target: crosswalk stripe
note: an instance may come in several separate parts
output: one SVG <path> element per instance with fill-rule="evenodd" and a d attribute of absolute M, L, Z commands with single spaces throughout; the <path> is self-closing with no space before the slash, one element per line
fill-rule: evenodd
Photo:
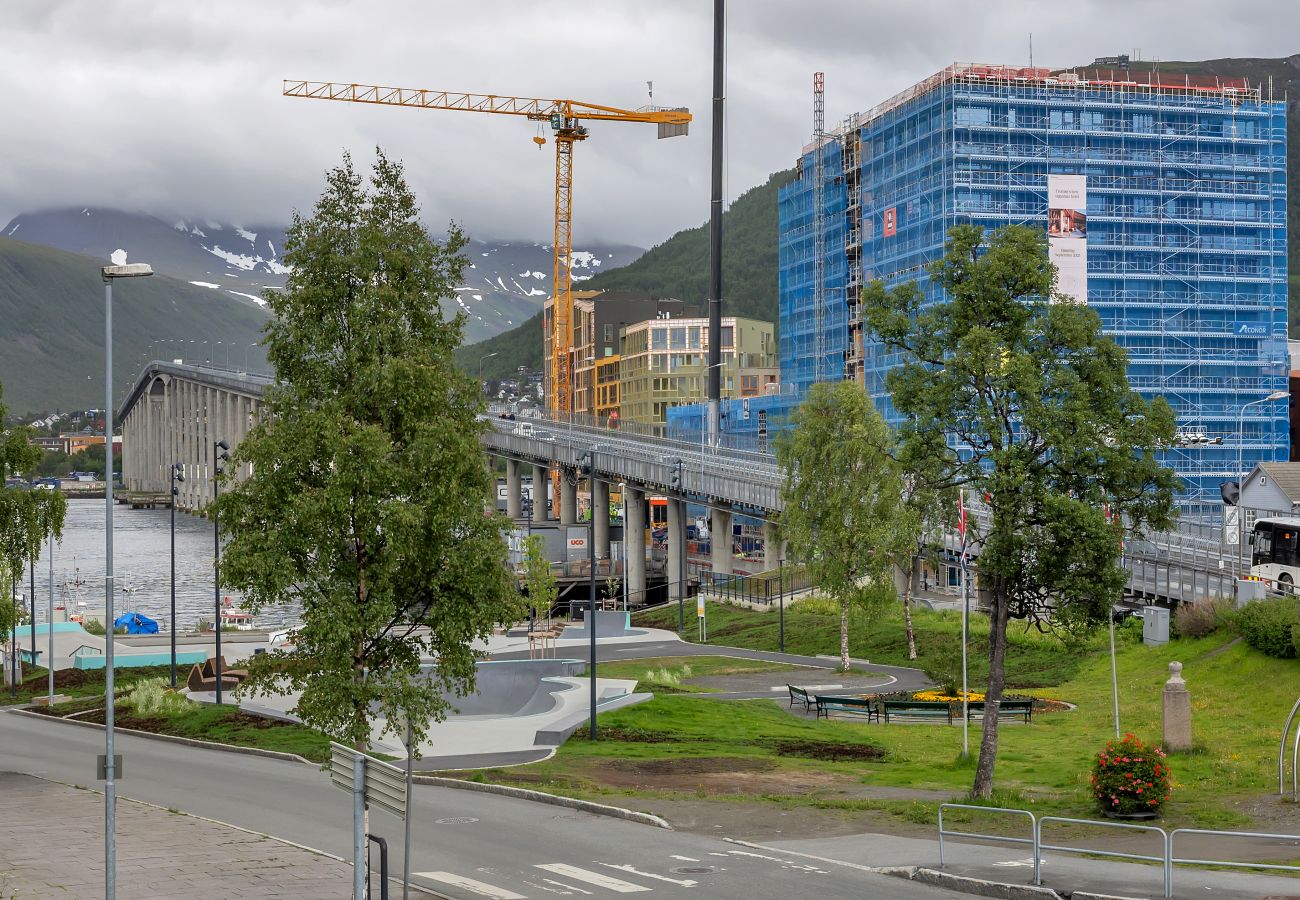
<path fill-rule="evenodd" d="M 662 875 L 650 872 L 641 871 L 630 865 L 618 865 L 606 863 L 599 863 L 600 865 L 625 872 L 629 874 L 637 875 L 686 887 L 691 887 L 696 886 L 698 882 L 688 879 L 677 879 Z"/>
<path fill-rule="evenodd" d="M 492 900 L 527 900 L 526 896 L 515 892 L 451 873 L 442 871 L 411 873 L 416 877 L 424 878 L 464 889 L 488 898 Z"/>
<path fill-rule="evenodd" d="M 550 863 L 535 866 L 558 875 L 596 885 L 620 893 L 645 892 L 653 889 L 615 878 L 599 873 L 586 870 L 563 863 Z"/>

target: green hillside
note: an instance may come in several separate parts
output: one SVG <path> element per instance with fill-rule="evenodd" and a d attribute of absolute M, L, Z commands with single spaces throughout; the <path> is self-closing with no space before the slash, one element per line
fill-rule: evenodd
<path fill-rule="evenodd" d="M 773 174 L 766 183 L 744 193 L 723 214 L 723 272 L 724 314 L 746 316 L 776 322 L 778 308 L 776 191 L 795 177 L 793 169 Z M 579 286 L 583 289 L 634 289 L 702 305 L 706 299 L 708 279 L 708 224 L 678 232 L 628 266 L 604 272 Z M 495 357 L 482 361 L 484 378 L 500 378 L 515 374 L 516 367 L 542 368 L 541 317 L 540 312 L 514 329 L 457 351 L 458 362 L 464 370 L 477 375 L 479 361 L 485 354 L 496 353 Z"/>
<path fill-rule="evenodd" d="M 104 289 L 99 270 L 103 262 L 81 255 L 0 237 L 0 378 L 6 404 L 12 414 L 102 407 L 104 399 Z M 115 394 L 120 398 L 150 354 L 150 342 L 181 339 L 250 345 L 258 341 L 266 313 L 229 295 L 161 276 L 126 281 L 115 287 L 113 309 Z M 154 349 L 154 355 L 174 355 L 174 350 Z"/>

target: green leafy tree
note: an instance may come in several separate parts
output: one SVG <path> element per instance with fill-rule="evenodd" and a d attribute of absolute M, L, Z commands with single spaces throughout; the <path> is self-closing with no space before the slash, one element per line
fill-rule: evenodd
<path fill-rule="evenodd" d="M 980 798 L 991 795 L 998 740 L 996 708 L 1003 695 L 1008 624 L 1013 618 L 1043 628 L 1080 632 L 1105 621 L 1127 580 L 1118 560 L 1122 525 L 1106 519 L 1106 505 L 1135 531 L 1169 526 L 1176 475 L 1157 461 L 1155 451 L 1172 444 L 1176 419 L 1164 400 L 1147 401 L 1129 388 L 1124 351 L 1103 332 L 1097 312 L 1054 295 L 1056 273 L 1047 256 L 1042 229 L 1006 227 L 987 236 L 976 226 L 958 226 L 950 232 L 944 257 L 929 267 L 931 278 L 944 292 L 944 300 L 929 305 L 915 282 L 889 289 L 875 281 L 864 292 L 864 319 L 887 353 L 898 353 L 904 361 L 887 376 L 894 405 L 903 417 L 900 458 L 908 470 L 926 472 L 936 486 L 967 489 L 987 510 L 987 522 L 976 530 L 979 595 L 990 616 L 988 704 L 972 795 Z"/>
<path fill-rule="evenodd" d="M 902 586 L 905 632 L 909 661 L 918 658 L 915 634 L 911 613 L 914 594 L 920 587 L 921 574 L 926 553 L 938 550 L 942 545 L 939 539 L 943 530 L 951 521 L 951 505 L 942 491 L 937 490 L 923 477 L 913 474 L 904 478 L 904 501 L 909 512 L 912 542 L 904 548 L 895 564 L 899 570 L 899 580 Z"/>
<path fill-rule="evenodd" d="M 904 501 L 902 471 L 891 456 L 892 434 L 860 384 L 849 382 L 815 384 L 793 416 L 793 427 L 782 433 L 777 442 L 777 459 L 786 474 L 779 532 L 788 543 L 792 560 L 805 566 L 813 585 L 837 604 L 840 614 L 840 660 L 843 671 L 849 668 L 848 624 L 852 609 L 873 613 L 895 598 L 893 571 L 897 560 L 911 548 L 916 520 Z"/>
<path fill-rule="evenodd" d="M 463 318 L 445 318 L 439 305 L 462 280 L 464 235 L 453 225 L 445 244 L 433 241 L 419 221 L 418 208 L 399 165 L 379 152 L 367 185 L 348 157 L 327 175 L 327 187 L 309 218 L 295 214 L 286 242 L 286 262 L 292 269 L 283 292 L 266 292 L 273 317 L 266 329 L 268 354 L 280 381 L 267 392 L 263 418 L 234 452 L 234 463 L 253 467 L 248 479 L 230 483 L 219 498 L 219 513 L 229 541 L 221 567 L 222 582 L 243 592 L 250 610 L 299 602 L 302 621 L 292 648 L 267 654 L 250 672 L 250 691 L 300 694 L 295 711 L 307 724 L 361 749 L 369 745 L 374 715 L 386 719 L 385 733 L 397 733 L 408 717 L 417 744 L 449 707 L 443 693 L 472 691 L 477 654 L 472 645 L 490 634 L 494 623 L 515 620 L 523 607 L 507 565 L 502 519 L 488 512 L 493 489 L 480 442 L 478 385 L 454 368 L 452 352 L 461 339 Z M 432 672 L 421 672 L 421 658 L 433 658 Z"/>
<path fill-rule="evenodd" d="M 529 535 L 525 543 L 524 564 L 524 583 L 534 615 L 545 614 L 549 629 L 551 612 L 558 598 L 558 587 L 549 560 L 546 555 L 544 538 L 540 535 Z"/>
<path fill-rule="evenodd" d="M 67 500 L 61 492 L 4 486 L 8 479 L 15 476 L 28 476 L 33 473 L 44 451 L 30 443 L 31 429 L 24 427 L 14 427 L 0 434 L 0 599 L 0 603 L 8 609 L 0 612 L 0 634 L 9 634 L 27 616 L 11 599 L 19 588 L 24 568 L 39 560 L 44 539 L 50 534 L 61 538 Z M 7 418 L 7 408 L 0 402 L 0 423 Z M 0 387 L 0 401 L 4 393 Z"/>

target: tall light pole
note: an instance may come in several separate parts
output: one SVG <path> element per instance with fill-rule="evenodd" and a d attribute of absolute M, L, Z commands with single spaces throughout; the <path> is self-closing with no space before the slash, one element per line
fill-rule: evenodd
<path fill-rule="evenodd" d="M 115 787 L 116 769 L 114 756 L 114 632 L 113 513 L 114 509 L 112 472 L 113 462 L 112 295 L 113 281 L 118 278 L 143 277 L 153 275 L 150 265 L 137 263 L 101 267 L 101 275 L 105 285 L 105 396 L 104 425 L 106 460 L 105 495 L 105 625 L 105 876 L 105 900 L 115 900 Z"/>
<path fill-rule="evenodd" d="M 1247 408 L 1254 405 L 1285 399 L 1289 397 L 1289 391 L 1279 390 L 1271 393 L 1266 397 L 1248 402 L 1242 405 L 1239 411 L 1237 435 L 1238 443 L 1238 457 L 1237 461 L 1238 485 L 1237 511 L 1238 515 L 1238 555 L 1237 578 L 1244 576 L 1244 549 L 1246 541 L 1245 529 L 1246 525 L 1241 492 L 1244 487 L 1245 478 L 1243 456 L 1243 449 L 1245 441 L 1244 428 L 1244 413 Z"/>
<path fill-rule="evenodd" d="M 596 632 L 597 626 L 596 603 L 597 599 L 594 533 L 595 514 L 593 505 L 588 521 L 589 600 L 587 626 L 589 637 L 590 721 L 589 739 L 594 742 L 597 740 L 597 686 L 596 682 L 597 664 L 597 645 Z M 578 474 L 591 478 L 594 470 L 594 451 L 588 451 L 579 461 Z"/>
<path fill-rule="evenodd" d="M 629 608 L 628 581 L 628 531 L 626 482 L 619 482 L 621 511 L 621 519 L 623 539 L 622 544 L 622 570 L 621 575 L 624 611 L 627 612 Z"/>
<path fill-rule="evenodd" d="M 711 188 L 709 229 L 708 324 L 709 340 L 707 386 L 707 428 L 709 445 L 717 446 L 720 440 L 720 373 L 717 366 L 721 361 L 722 305 L 723 149 L 724 142 L 725 0 L 714 0 L 713 45 L 713 87 L 711 151 Z"/>
<path fill-rule="evenodd" d="M 220 462 L 229 460 L 229 443 L 224 439 L 214 442 L 214 457 L 216 461 L 213 476 L 214 498 L 213 513 L 214 535 L 214 606 L 216 698 L 216 705 L 222 705 L 223 701 L 222 669 L 223 663 L 221 645 L 221 616 L 222 608 L 220 592 L 219 562 L 220 558 L 219 515 L 216 504 L 219 493 L 220 478 L 225 472 Z"/>
<path fill-rule="evenodd" d="M 481 356 L 479 360 L 479 380 L 482 385 L 482 371 L 483 363 L 487 358 L 491 358 L 499 355 L 499 352 L 493 352 Z M 480 386 L 482 391 L 485 386 Z"/>
<path fill-rule="evenodd" d="M 171 465 L 171 595 L 169 629 L 171 633 L 170 647 L 171 651 L 171 663 L 170 682 L 171 688 L 175 691 L 177 670 L 176 655 L 176 578 L 175 555 L 175 509 L 179 493 L 178 483 L 185 480 L 182 463 L 176 462 Z"/>

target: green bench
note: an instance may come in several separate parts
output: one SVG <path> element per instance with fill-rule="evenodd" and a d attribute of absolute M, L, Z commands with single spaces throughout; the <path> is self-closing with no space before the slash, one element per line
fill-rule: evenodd
<path fill-rule="evenodd" d="M 948 702 L 940 701 L 884 700 L 881 705 L 885 724 L 889 723 L 891 717 L 905 717 L 942 718 L 950 725 L 952 721 L 952 707 Z"/>
<path fill-rule="evenodd" d="M 1000 702 L 998 710 L 998 719 L 1022 717 L 1027 725 L 1031 720 L 1033 701 L 1029 700 L 1005 699 Z M 985 701 L 969 702 L 969 712 L 972 717 L 977 715 L 983 717 L 985 710 Z"/>
<path fill-rule="evenodd" d="M 880 713 L 876 698 L 856 696 L 816 696 L 815 700 L 818 718 L 825 717 L 829 719 L 832 712 L 842 712 L 857 715 L 865 715 L 869 721 L 880 719 Z"/>
<path fill-rule="evenodd" d="M 795 702 L 801 703 L 806 711 L 817 701 L 817 697 L 811 694 L 805 689 L 793 685 L 787 684 L 790 700 L 788 708 L 792 708 Z"/>

